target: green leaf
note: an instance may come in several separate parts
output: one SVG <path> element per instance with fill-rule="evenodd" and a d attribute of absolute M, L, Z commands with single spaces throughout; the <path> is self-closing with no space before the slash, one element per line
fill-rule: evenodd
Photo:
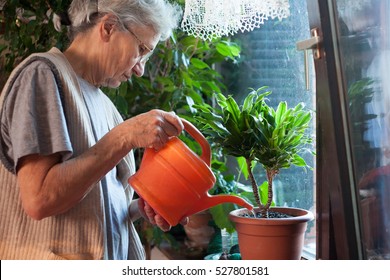
<path fill-rule="evenodd" d="M 305 128 L 308 123 L 309 123 L 311 119 L 311 115 L 310 112 L 299 112 L 295 117 L 294 127 L 300 127 Z"/>
<path fill-rule="evenodd" d="M 230 221 L 228 213 L 238 208 L 233 204 L 229 203 L 223 203 L 210 208 L 210 212 L 217 226 L 222 229 L 226 229 L 227 232 L 232 233 L 235 231 L 234 224 Z"/>
<path fill-rule="evenodd" d="M 251 91 L 244 100 L 242 108 L 242 111 L 248 111 L 250 112 L 253 106 L 254 100 L 257 96 L 257 94 L 255 91 Z"/>
<path fill-rule="evenodd" d="M 217 52 L 224 56 L 231 57 L 233 56 L 231 49 L 225 44 L 221 42 L 216 45 L 216 48 Z"/>
<path fill-rule="evenodd" d="M 240 172 L 244 175 L 245 179 L 248 179 L 249 175 L 247 167 L 246 160 L 244 157 L 237 157 L 236 159 Z"/>
<path fill-rule="evenodd" d="M 6 48 L 7 50 L 7 46 L 2 44 L 0 44 L 0 53 L 2 53 Z"/>
<path fill-rule="evenodd" d="M 193 83 L 193 81 L 189 74 L 187 72 L 183 72 L 182 75 L 184 85 L 189 86 L 187 87 L 192 87 Z"/>
<path fill-rule="evenodd" d="M 210 254 L 216 254 L 222 252 L 222 240 L 221 231 L 219 230 L 217 230 L 213 235 L 211 238 L 207 247 L 207 252 L 205 252 L 209 255 Z"/>
<path fill-rule="evenodd" d="M 241 48 L 236 45 L 230 45 L 230 49 L 231 53 L 234 57 L 236 57 L 240 56 Z"/>
<path fill-rule="evenodd" d="M 213 83 L 208 81 L 201 81 L 201 86 L 202 90 L 209 92 L 221 92 L 219 88 Z"/>
<path fill-rule="evenodd" d="M 233 121 L 236 125 L 237 128 L 240 120 L 240 113 L 241 113 L 240 109 L 238 105 L 232 96 L 229 96 L 226 101 L 226 111 L 229 112 L 232 118 L 232 123 Z"/>
<path fill-rule="evenodd" d="M 294 165 L 302 167 L 307 166 L 307 165 L 304 159 L 298 155 L 294 155 L 293 160 L 293 162 L 292 162 Z"/>
<path fill-rule="evenodd" d="M 268 198 L 268 183 L 269 182 L 265 181 L 258 187 L 259 189 L 259 191 L 261 202 L 264 206 L 267 202 Z"/>
<path fill-rule="evenodd" d="M 275 120 L 276 124 L 280 124 L 284 119 L 285 116 L 283 115 L 286 113 L 287 109 L 287 103 L 285 102 L 280 102 L 276 111 L 275 118 Z"/>
<path fill-rule="evenodd" d="M 192 58 L 191 60 L 191 64 L 196 67 L 196 68 L 201 69 L 209 68 L 209 65 L 201 60 L 197 58 Z"/>
<path fill-rule="evenodd" d="M 128 104 L 126 100 L 123 96 L 117 95 L 114 100 L 114 103 L 118 110 L 121 114 L 126 115 L 128 114 Z"/>

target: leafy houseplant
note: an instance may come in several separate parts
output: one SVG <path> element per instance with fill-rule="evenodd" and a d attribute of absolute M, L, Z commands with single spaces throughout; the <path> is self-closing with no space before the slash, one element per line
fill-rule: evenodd
<path fill-rule="evenodd" d="M 280 102 L 276 110 L 267 104 L 265 97 L 272 93 L 264 86 L 256 90 L 251 90 L 240 107 L 231 96 L 226 97 L 222 94 L 215 95 L 219 108 L 212 107 L 207 104 L 198 104 L 194 107 L 197 109 L 196 119 L 199 127 L 206 136 L 227 154 L 236 157 L 244 157 L 252 188 L 254 198 L 257 204 L 256 215 L 262 218 L 273 218 L 269 220 L 276 220 L 274 214 L 283 211 L 279 208 L 270 208 L 273 200 L 273 180 L 282 168 L 288 168 L 292 165 L 303 167 L 308 167 L 305 161 L 301 156 L 302 151 L 307 150 L 312 138 L 305 134 L 311 120 L 311 112 L 304 109 L 303 102 L 290 109 L 284 101 Z M 262 185 L 267 185 L 267 197 L 260 197 L 259 188 L 252 171 L 254 163 L 260 163 L 265 170 L 267 181 Z M 312 214 L 308 213 L 309 219 L 312 219 Z M 240 211 L 242 217 L 244 211 Z M 249 212 L 244 216 L 250 216 Z"/>
<path fill-rule="evenodd" d="M 304 111 L 304 106 L 301 102 L 294 108 L 287 109 L 287 102 L 280 102 L 277 111 L 266 104 L 264 97 L 270 94 L 270 90 L 258 95 L 258 93 L 266 87 L 262 87 L 256 91 L 251 91 L 245 99 L 241 109 L 232 96 L 226 97 L 221 94 L 216 94 L 217 102 L 221 109 L 213 108 L 207 104 L 197 105 L 198 113 L 196 120 L 202 125 L 202 129 L 209 139 L 221 147 L 225 153 L 237 157 L 244 157 L 255 200 L 263 217 L 267 216 L 273 197 L 273 180 L 282 168 L 289 168 L 292 164 L 303 167 L 307 167 L 306 162 L 299 154 L 306 144 L 311 144 L 311 138 L 304 134 L 309 125 L 311 117 L 310 111 Z M 253 162 L 260 162 L 265 169 L 268 187 L 268 197 L 265 204 L 261 200 L 258 186 L 252 172 Z"/>

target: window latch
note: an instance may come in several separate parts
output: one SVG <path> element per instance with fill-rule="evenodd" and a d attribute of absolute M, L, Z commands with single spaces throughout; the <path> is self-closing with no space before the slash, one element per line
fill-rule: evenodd
<path fill-rule="evenodd" d="M 313 55 L 314 59 L 321 59 L 320 46 L 321 41 L 322 43 L 322 39 L 323 38 L 318 35 L 318 30 L 319 29 L 315 28 L 311 30 L 311 38 L 301 41 L 297 42 L 296 46 L 298 51 L 299 50 L 303 50 L 304 52 L 305 77 L 306 86 L 306 90 L 310 89 L 309 68 L 308 51 L 311 50 L 313 51 Z"/>

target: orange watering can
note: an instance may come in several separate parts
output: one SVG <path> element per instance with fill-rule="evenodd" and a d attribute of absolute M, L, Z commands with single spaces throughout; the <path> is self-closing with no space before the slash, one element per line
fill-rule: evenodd
<path fill-rule="evenodd" d="M 159 151 L 149 148 L 145 150 L 139 170 L 129 178 L 128 182 L 141 197 L 160 215 L 172 226 L 177 225 L 182 218 L 186 217 L 210 208 L 221 203 L 233 203 L 252 210 L 253 206 L 240 197 L 232 195 L 209 195 L 208 190 L 212 188 L 216 180 L 214 174 L 210 168 L 211 152 L 209 144 L 202 134 L 189 122 L 183 119 L 184 128 L 200 145 L 202 152 L 200 156 L 195 153 L 186 146 L 179 138 L 175 137 L 171 138 L 163 148 Z"/>

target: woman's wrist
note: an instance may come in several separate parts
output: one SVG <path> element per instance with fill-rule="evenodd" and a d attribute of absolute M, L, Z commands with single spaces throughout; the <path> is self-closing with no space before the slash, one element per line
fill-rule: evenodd
<path fill-rule="evenodd" d="M 130 203 L 129 210 L 129 215 L 132 222 L 133 222 L 137 220 L 142 217 L 139 207 L 138 200 L 140 199 L 135 199 Z"/>

